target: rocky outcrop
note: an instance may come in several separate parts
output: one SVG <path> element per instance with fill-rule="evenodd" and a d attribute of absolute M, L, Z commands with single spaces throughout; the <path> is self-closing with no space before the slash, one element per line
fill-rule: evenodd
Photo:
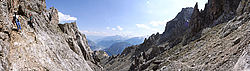
<path fill-rule="evenodd" d="M 161 34 L 160 40 L 158 44 L 162 44 L 167 42 L 170 43 L 166 46 L 172 47 L 181 42 L 182 38 L 185 33 L 186 30 L 187 32 L 188 26 L 190 23 L 190 21 L 194 8 L 190 7 L 186 7 L 188 8 L 183 8 L 181 12 L 177 14 L 177 16 L 172 20 L 168 22 L 167 23 L 165 28 L 165 32 L 164 30 L 163 34 Z M 165 47 L 164 45 L 163 47 Z"/>
<path fill-rule="evenodd" d="M 202 21 L 201 17 L 201 13 L 200 13 L 198 8 L 198 4 L 197 2 L 194 8 L 193 14 L 192 14 L 189 26 L 190 28 L 194 28 L 195 29 L 191 29 L 191 32 L 197 33 L 198 32 L 202 29 L 201 24 L 204 24 L 200 22 Z"/>
<path fill-rule="evenodd" d="M 190 21 L 189 30 L 189 31 L 185 32 L 190 34 L 186 34 L 184 40 L 182 41 L 183 45 L 187 44 L 189 42 L 194 40 L 198 38 L 200 38 L 201 30 L 207 27 L 212 27 L 218 24 L 226 22 L 234 18 L 237 13 L 237 9 L 241 0 L 208 0 L 208 2 L 205 6 L 204 10 L 199 11 L 198 7 L 198 3 L 196 3 L 194 11 L 192 15 L 192 17 Z"/>
<path fill-rule="evenodd" d="M 101 71 L 102 67 L 98 65 L 97 61 L 93 58 L 92 51 L 89 47 L 87 43 L 86 37 L 82 34 L 78 30 L 76 23 L 71 23 L 59 24 L 58 12 L 55 8 L 51 8 L 47 11 L 46 8 L 45 0 L 1 0 L 0 3 L 0 57 L 0 71 L 21 71 L 30 70 L 45 71 L 49 70 L 54 71 L 90 71 L 94 70 L 97 71 Z M 19 18 L 21 24 L 22 30 L 17 30 L 14 22 L 13 21 L 14 10 L 18 12 Z M 29 14 L 33 14 L 33 24 L 29 24 Z"/>
<path fill-rule="evenodd" d="M 100 51 L 94 51 L 94 55 L 93 53 L 95 61 L 98 61 L 99 64 L 105 64 L 107 60 L 109 57 L 109 55 L 104 51 L 98 50 Z"/>
<path fill-rule="evenodd" d="M 208 0 L 208 2 L 205 6 L 205 9 L 202 11 L 201 12 L 203 20 L 202 23 L 205 23 L 204 26 L 208 26 L 212 24 L 216 24 L 214 25 L 229 21 L 230 20 L 236 15 L 236 9 L 237 9 L 239 4 L 241 0 Z"/>

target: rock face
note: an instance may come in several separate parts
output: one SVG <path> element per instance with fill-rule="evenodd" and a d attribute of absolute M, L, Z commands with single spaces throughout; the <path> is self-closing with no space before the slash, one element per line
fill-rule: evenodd
<path fill-rule="evenodd" d="M 94 56 L 95 60 L 100 62 L 100 64 L 104 64 L 105 62 L 109 57 L 109 55 L 104 51 L 98 50 L 100 51 L 94 51 Z"/>
<path fill-rule="evenodd" d="M 163 34 L 161 34 L 160 40 L 158 44 L 161 44 L 166 42 L 170 42 L 168 46 L 172 47 L 173 46 L 179 43 L 180 41 L 181 43 L 182 38 L 185 33 L 185 32 L 188 28 L 189 23 L 190 25 L 190 20 L 194 9 L 191 7 L 186 7 L 188 8 L 183 8 L 181 12 L 177 14 L 177 16 L 172 20 L 168 22 L 167 23 L 165 28 L 165 32 L 164 30 Z"/>
<path fill-rule="evenodd" d="M 191 18 L 189 27 L 189 31 L 188 32 L 186 32 L 190 34 L 186 34 L 184 39 L 183 42 L 184 45 L 193 40 L 200 37 L 200 33 L 202 29 L 208 27 L 212 27 L 218 24 L 226 22 L 234 18 L 237 13 L 237 9 L 239 4 L 241 0 L 208 0 L 208 2 L 205 6 L 204 10 L 200 11 L 199 11 L 198 7 L 198 3 L 196 3 L 194 10 L 194 11 Z"/>
<path fill-rule="evenodd" d="M 163 34 L 154 34 L 147 39 L 142 44 L 126 48 L 121 55 L 110 57 L 106 61 L 103 65 L 107 71 L 148 71 L 152 70 L 157 71 L 182 71 L 180 70 L 189 71 L 244 71 L 250 70 L 249 65 L 249 59 L 250 35 L 250 21 L 249 4 L 250 0 L 209 0 L 205 7 L 205 9 L 200 11 L 198 8 L 198 4 L 196 4 L 192 12 L 187 19 L 183 18 L 184 22 L 178 19 L 176 22 L 182 22 L 180 23 L 174 23 L 174 26 L 168 23 L 176 20 L 174 19 L 166 24 L 166 29 Z M 188 28 L 178 24 L 184 24 L 185 20 L 189 19 Z M 182 26 L 180 28 L 187 28 L 183 29 L 172 28 L 172 27 L 176 26 Z"/>
<path fill-rule="evenodd" d="M 89 47 L 85 35 L 79 32 L 76 23 L 71 23 L 59 24 L 58 12 L 55 8 L 51 8 L 47 11 L 46 8 L 45 0 L 1 0 L 0 3 L 0 44 L 0 71 L 23 71 L 27 70 L 48 71 L 46 70 L 55 71 L 90 71 L 94 70 L 97 71 L 101 71 L 102 67 L 98 63 L 93 57 L 92 51 Z M 14 10 L 18 12 L 19 18 L 22 28 L 21 30 L 17 31 L 15 27 L 16 27 L 15 23 L 11 22 L 13 21 Z M 32 24 L 29 23 L 29 15 L 27 14 L 32 14 L 34 23 Z"/>

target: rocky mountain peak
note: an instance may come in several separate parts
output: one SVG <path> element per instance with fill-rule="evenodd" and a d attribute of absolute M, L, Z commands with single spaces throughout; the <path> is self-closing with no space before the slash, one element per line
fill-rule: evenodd
<path fill-rule="evenodd" d="M 198 2 L 196 2 L 196 3 L 193 10 L 194 10 L 193 13 L 200 13 L 198 6 Z"/>
<path fill-rule="evenodd" d="M 189 29 L 190 30 L 185 33 L 189 33 L 191 34 L 186 34 L 184 40 L 182 42 L 184 46 L 186 43 L 196 39 L 200 37 L 201 31 L 203 29 L 207 27 L 212 27 L 218 24 L 226 22 L 232 19 L 236 16 L 236 9 L 237 9 L 240 2 L 240 0 L 208 0 L 208 2 L 205 6 L 204 10 L 200 11 L 198 9 L 198 4 L 195 5 L 196 9 L 195 8 L 190 21 Z"/>
<path fill-rule="evenodd" d="M 198 3 L 196 3 L 194 7 L 194 9 L 193 14 L 192 14 L 190 23 L 189 28 L 193 29 L 190 31 L 194 32 L 198 32 L 201 28 L 201 14 L 198 7 Z"/>
<path fill-rule="evenodd" d="M 173 20 L 177 21 L 178 20 L 184 20 L 185 21 L 190 20 L 190 14 L 194 13 L 193 12 L 194 7 L 193 9 L 193 7 L 185 7 L 187 8 L 182 8 L 182 9 Z"/>

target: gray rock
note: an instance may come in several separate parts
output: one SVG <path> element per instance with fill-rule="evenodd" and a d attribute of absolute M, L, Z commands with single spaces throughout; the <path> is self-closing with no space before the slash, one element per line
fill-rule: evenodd
<path fill-rule="evenodd" d="M 1 0 L 0 3 L 0 19 L 1 17 L 0 24 L 0 70 L 3 71 L 24 71 L 28 70 L 47 71 L 47 70 L 54 71 L 102 71 L 102 67 L 98 63 L 98 62 L 93 59 L 92 51 L 88 45 L 85 35 L 80 32 L 77 27 L 76 23 L 67 23 L 59 25 L 59 21 L 58 12 L 55 8 L 51 8 L 47 11 L 46 8 L 45 0 Z M 18 31 L 12 27 L 16 27 L 15 23 L 12 22 L 13 18 L 14 10 L 18 11 L 18 15 L 20 15 L 19 19 L 22 27 L 22 29 Z M 33 22 L 34 29 L 28 24 L 29 18 L 29 14 L 33 14 L 34 24 Z"/>

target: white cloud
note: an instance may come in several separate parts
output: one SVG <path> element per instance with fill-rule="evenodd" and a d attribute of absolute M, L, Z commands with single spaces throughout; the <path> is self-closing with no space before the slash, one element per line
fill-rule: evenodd
<path fill-rule="evenodd" d="M 156 28 L 152 28 L 147 25 L 143 24 L 137 24 L 135 25 L 139 28 L 145 29 L 145 31 L 148 30 L 155 32 L 159 32 L 160 30 Z"/>
<path fill-rule="evenodd" d="M 117 26 L 117 30 L 118 28 L 121 32 L 123 29 L 121 26 Z"/>
<path fill-rule="evenodd" d="M 137 24 L 135 25 L 139 28 L 150 29 L 150 27 L 144 24 Z"/>
<path fill-rule="evenodd" d="M 120 26 L 115 27 L 111 28 L 113 27 L 106 27 L 107 30 L 111 30 L 114 31 L 118 30 L 122 31 L 124 29 Z"/>
<path fill-rule="evenodd" d="M 59 18 L 59 22 L 61 23 L 70 22 L 78 20 L 77 19 L 76 17 L 72 17 L 69 15 L 64 14 L 60 12 L 58 12 Z"/>
<path fill-rule="evenodd" d="M 81 31 L 82 33 L 87 34 L 98 34 L 102 32 L 95 32 L 85 31 Z"/>
<path fill-rule="evenodd" d="M 159 26 L 165 26 L 168 20 L 164 20 L 162 21 L 152 21 L 148 24 L 152 24 L 151 25 L 156 27 Z"/>
<path fill-rule="evenodd" d="M 93 31 L 88 31 L 85 30 L 81 31 L 82 33 L 88 35 L 101 36 L 109 36 L 113 35 L 113 34 L 105 32 L 101 32 Z"/>
<path fill-rule="evenodd" d="M 106 27 L 107 30 L 111 29 L 109 28 L 111 27 Z"/>
<path fill-rule="evenodd" d="M 114 31 L 117 29 L 115 28 L 110 29 Z"/>
<path fill-rule="evenodd" d="M 150 1 L 149 0 L 145 2 L 148 4 L 150 4 Z"/>

